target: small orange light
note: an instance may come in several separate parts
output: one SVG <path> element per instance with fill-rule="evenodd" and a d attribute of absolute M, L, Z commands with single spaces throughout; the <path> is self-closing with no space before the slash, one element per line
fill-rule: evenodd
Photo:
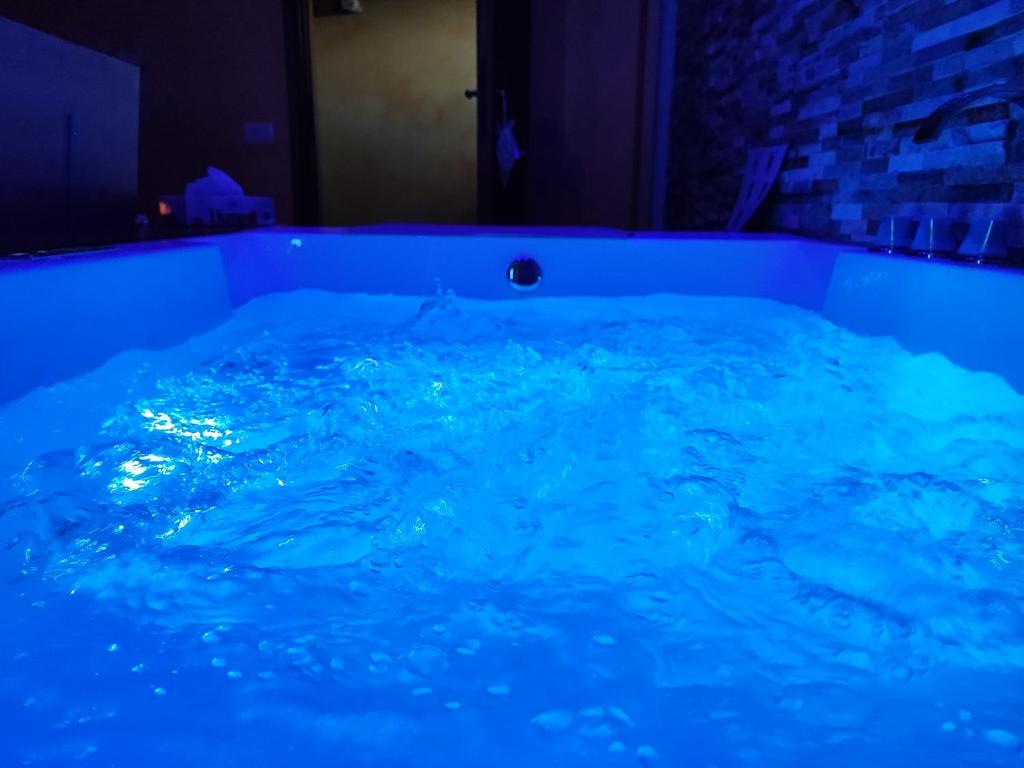
<path fill-rule="evenodd" d="M 164 201 L 160 201 L 158 204 L 159 215 L 164 216 L 168 216 L 172 214 L 172 209 L 170 205 Z"/>

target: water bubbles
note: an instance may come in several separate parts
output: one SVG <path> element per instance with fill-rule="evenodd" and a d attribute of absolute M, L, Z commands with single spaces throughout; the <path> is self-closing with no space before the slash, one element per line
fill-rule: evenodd
<path fill-rule="evenodd" d="M 640 745 L 637 750 L 637 756 L 642 765 L 648 765 L 657 759 L 657 752 L 651 745 Z"/>
<path fill-rule="evenodd" d="M 444 674 L 448 668 L 448 662 L 446 654 L 440 649 L 432 646 L 421 646 L 412 650 L 408 655 L 406 661 L 406 668 L 413 674 L 425 679 L 434 679 Z"/>
<path fill-rule="evenodd" d="M 474 656 L 481 647 L 481 642 L 476 639 L 470 639 L 456 648 L 456 653 L 462 656 Z"/>
<path fill-rule="evenodd" d="M 75 759 L 80 760 L 84 760 L 94 755 L 98 751 L 98 747 L 93 744 L 89 744 L 84 747 L 75 755 Z"/>
<path fill-rule="evenodd" d="M 155 696 L 162 697 L 167 695 L 167 690 L 163 687 L 158 686 L 152 688 L 152 691 Z"/>
<path fill-rule="evenodd" d="M 612 726 L 604 722 L 595 723 L 591 722 L 586 722 L 579 728 L 579 733 L 584 737 L 596 739 L 605 739 L 614 736 L 616 731 Z"/>
<path fill-rule="evenodd" d="M 420 301 L 304 293 L 251 301 L 222 327 L 165 353 L 130 353 L 54 393 L 38 392 L 35 420 L 72 409 L 105 425 L 102 436 L 74 435 L 75 450 L 50 445 L 11 486 L 0 471 L 0 518 L 17 596 L 5 648 L 34 648 L 5 681 L 15 702 L 39 698 L 27 715 L 45 714 L 51 690 L 73 701 L 53 720 L 81 730 L 75 748 L 95 741 L 80 701 L 107 697 L 141 708 L 135 720 L 167 746 L 166 761 L 193 765 L 211 718 L 227 718 L 241 750 L 269 743 L 294 746 L 293 762 L 314 765 L 321 754 L 356 754 L 373 765 L 409 765 L 419 745 L 452 744 L 452 764 L 495 745 L 495 763 L 588 765 L 809 764 L 856 753 L 866 763 L 991 762 L 1020 748 L 1019 697 L 1010 683 L 1021 667 L 1018 499 L 1024 498 L 1024 412 L 1018 398 L 940 361 L 915 357 L 882 339 L 855 339 L 803 310 L 758 301 L 669 298 L 537 302 L 515 307 L 443 297 L 414 322 Z M 84 662 L 48 671 L 37 628 L 72 624 L 76 632 L 55 637 Z M 938 418 L 914 400 L 922 387 L 944 414 Z M 169 722 L 182 738 L 165 738 Z"/>
<path fill-rule="evenodd" d="M 635 724 L 631 717 L 622 709 L 618 707 L 610 706 L 607 710 L 610 716 L 631 728 L 635 728 Z"/>
<path fill-rule="evenodd" d="M 1019 743 L 1018 737 L 1014 734 L 1002 729 L 994 728 L 984 730 L 983 733 L 986 739 L 991 743 L 998 746 L 1010 748 L 1016 747 Z"/>
<path fill-rule="evenodd" d="M 532 723 L 541 729 L 550 732 L 566 730 L 571 726 L 574 720 L 573 712 L 566 710 L 554 710 L 541 713 L 535 716 L 531 720 Z"/>
<path fill-rule="evenodd" d="M 381 651 L 375 651 L 370 653 L 370 664 L 368 668 L 371 674 L 380 675 L 387 673 L 390 669 L 393 661 L 392 657 L 388 653 Z"/>
<path fill-rule="evenodd" d="M 442 518 L 455 518 L 455 511 L 451 503 L 445 497 L 440 497 L 429 501 L 424 504 L 426 510 Z"/>
<path fill-rule="evenodd" d="M 352 581 L 348 583 L 347 587 L 349 594 L 366 597 L 372 593 L 370 586 L 364 582 L 360 581 Z"/>

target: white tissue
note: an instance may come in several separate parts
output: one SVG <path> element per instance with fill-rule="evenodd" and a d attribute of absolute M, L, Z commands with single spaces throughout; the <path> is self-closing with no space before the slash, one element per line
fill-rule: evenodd
<path fill-rule="evenodd" d="M 207 176 L 186 184 L 185 197 L 223 197 L 244 196 L 243 188 L 223 170 L 210 166 L 207 170 Z"/>

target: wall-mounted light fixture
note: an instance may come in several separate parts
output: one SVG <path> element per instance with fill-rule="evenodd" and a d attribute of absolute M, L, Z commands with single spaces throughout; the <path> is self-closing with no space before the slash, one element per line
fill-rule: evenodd
<path fill-rule="evenodd" d="M 313 0 L 313 17 L 354 14 L 363 12 L 363 8 L 361 0 Z"/>

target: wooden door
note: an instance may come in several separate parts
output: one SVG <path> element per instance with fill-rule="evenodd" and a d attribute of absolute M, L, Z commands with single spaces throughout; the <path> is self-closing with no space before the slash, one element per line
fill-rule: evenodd
<path fill-rule="evenodd" d="M 634 230 L 647 227 L 649 220 L 655 87 L 657 79 L 659 4 L 656 0 L 536 0 L 526 3 L 479 0 L 480 143 L 479 180 L 482 222 L 555 226 L 597 226 Z M 501 187 L 495 159 L 495 129 L 501 114 L 501 91 L 507 94 L 510 115 L 526 155 L 505 188 Z"/>
<path fill-rule="evenodd" d="M 474 0 L 363 0 L 361 13 L 313 16 L 311 40 L 322 222 L 328 225 L 370 224 L 384 222 L 467 224 L 476 223 L 477 128 L 475 107 L 463 95 L 475 80 L 477 37 Z"/>

